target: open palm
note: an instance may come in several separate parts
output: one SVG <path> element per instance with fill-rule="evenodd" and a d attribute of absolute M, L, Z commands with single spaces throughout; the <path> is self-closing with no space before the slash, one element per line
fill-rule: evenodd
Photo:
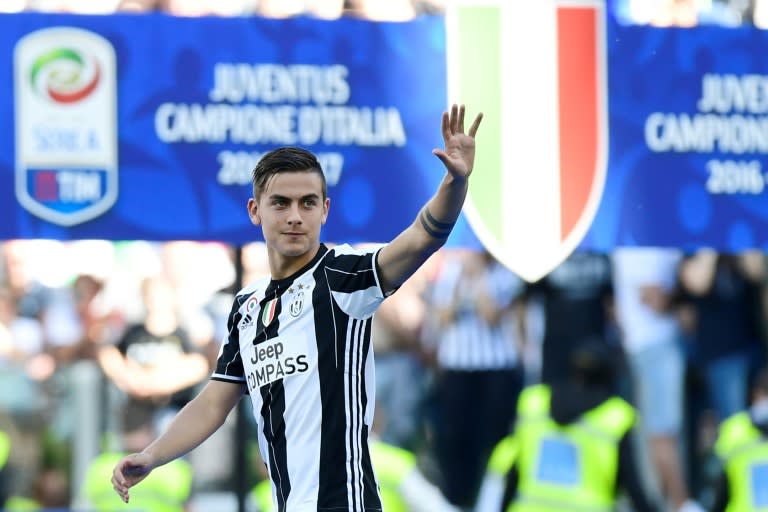
<path fill-rule="evenodd" d="M 475 150 L 475 136 L 484 114 L 479 113 L 466 133 L 464 128 L 465 106 L 454 104 L 449 112 L 444 112 L 442 116 L 442 124 L 441 128 L 445 146 L 443 150 L 437 149 L 433 150 L 433 154 L 437 156 L 444 164 L 448 172 L 456 178 L 466 178 L 471 174 L 474 162 Z"/>

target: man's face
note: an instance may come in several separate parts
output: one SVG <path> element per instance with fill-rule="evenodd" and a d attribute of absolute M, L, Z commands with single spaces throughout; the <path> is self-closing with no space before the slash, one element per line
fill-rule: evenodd
<path fill-rule="evenodd" d="M 283 172 L 273 176 L 257 200 L 250 199 L 248 205 L 249 216 L 255 225 L 261 225 L 266 243 L 270 251 L 286 258 L 293 258 L 303 256 L 319 245 L 320 230 L 327 217 L 330 200 L 322 198 L 322 181 L 320 176 L 313 172 Z"/>

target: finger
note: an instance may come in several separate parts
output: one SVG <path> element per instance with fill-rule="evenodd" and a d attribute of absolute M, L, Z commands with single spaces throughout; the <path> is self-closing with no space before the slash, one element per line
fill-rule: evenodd
<path fill-rule="evenodd" d="M 465 105 L 461 104 L 459 108 L 458 113 L 457 129 L 457 133 L 464 133 L 464 127 L 465 109 Z"/>
<path fill-rule="evenodd" d="M 458 111 L 458 106 L 454 103 L 451 108 L 450 121 L 450 133 L 453 134 L 457 133 Z"/>
<path fill-rule="evenodd" d="M 448 140 L 451 137 L 449 121 L 449 116 L 448 112 L 443 112 L 442 116 L 441 129 L 444 140 Z"/>
<path fill-rule="evenodd" d="M 482 112 L 477 115 L 470 128 L 468 133 L 470 137 L 475 137 L 476 134 L 480 124 L 483 118 L 483 114 Z"/>

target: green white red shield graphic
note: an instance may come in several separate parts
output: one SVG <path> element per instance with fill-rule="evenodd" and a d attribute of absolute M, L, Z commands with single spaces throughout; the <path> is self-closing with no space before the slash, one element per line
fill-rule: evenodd
<path fill-rule="evenodd" d="M 604 30 L 604 4 L 598 0 L 499 0 L 480 2 L 459 1 L 447 14 L 449 101 L 467 104 L 469 120 L 481 109 L 485 115 L 478 137 L 478 150 L 465 213 L 475 233 L 492 254 L 524 279 L 533 281 L 549 273 L 574 250 L 587 232 L 599 204 L 604 185 L 607 159 L 607 97 Z"/>

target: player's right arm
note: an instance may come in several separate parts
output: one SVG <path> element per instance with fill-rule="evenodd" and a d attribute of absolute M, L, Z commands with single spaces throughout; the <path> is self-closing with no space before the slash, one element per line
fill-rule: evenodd
<path fill-rule="evenodd" d="M 141 481 L 155 468 L 188 453 L 204 441 L 223 424 L 232 409 L 243 395 L 246 387 L 241 384 L 210 380 L 201 392 L 182 409 L 164 432 L 141 452 L 129 455 L 120 460 L 113 471 L 112 482 L 114 488 L 126 504 L 129 500 L 129 489 Z"/>

